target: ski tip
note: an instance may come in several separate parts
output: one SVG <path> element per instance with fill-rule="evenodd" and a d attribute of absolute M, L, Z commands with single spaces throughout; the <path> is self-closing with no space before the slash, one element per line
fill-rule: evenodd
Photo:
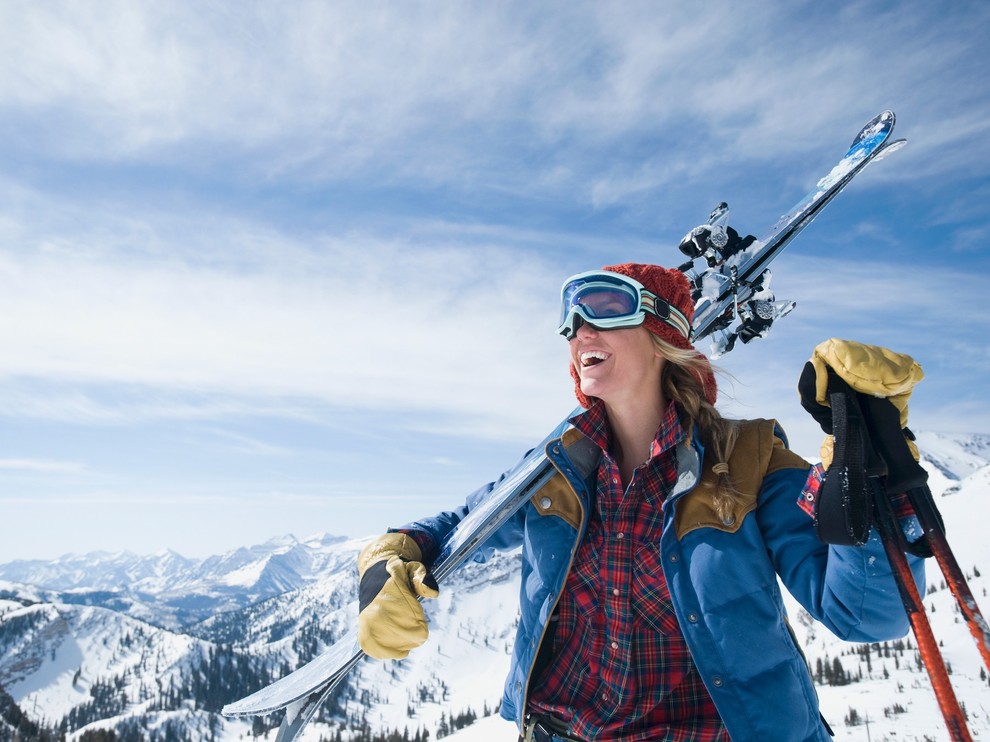
<path fill-rule="evenodd" d="M 874 161 L 878 161 L 883 159 L 892 153 L 899 150 L 905 146 L 908 140 L 903 138 L 887 143 L 882 147 L 874 158 Z"/>
<path fill-rule="evenodd" d="M 853 147 L 869 139 L 874 139 L 881 135 L 888 135 L 893 129 L 896 122 L 896 117 L 893 111 L 887 110 L 879 114 L 869 121 L 859 132 L 853 142 Z"/>
<path fill-rule="evenodd" d="M 888 110 L 879 114 L 867 123 L 859 132 L 854 139 L 845 156 L 850 157 L 857 155 L 865 155 L 879 147 L 889 138 L 892 133 L 896 120 L 895 114 Z"/>

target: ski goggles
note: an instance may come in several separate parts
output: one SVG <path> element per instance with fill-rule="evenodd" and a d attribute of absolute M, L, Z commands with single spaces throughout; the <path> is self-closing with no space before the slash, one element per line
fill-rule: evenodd
<path fill-rule="evenodd" d="M 599 330 L 608 330 L 641 326 L 649 312 L 673 328 L 686 338 L 690 338 L 691 326 L 685 315 L 665 300 L 649 291 L 639 282 L 622 274 L 601 270 L 582 273 L 569 278 L 563 285 L 561 294 L 562 304 L 561 318 L 558 332 L 568 340 L 572 339 L 581 323 L 587 323 Z"/>

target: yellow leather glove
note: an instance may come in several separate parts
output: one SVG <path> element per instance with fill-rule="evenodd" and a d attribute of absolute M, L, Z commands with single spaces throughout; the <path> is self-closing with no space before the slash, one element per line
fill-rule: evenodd
<path fill-rule="evenodd" d="M 366 546 L 358 557 L 358 569 L 360 577 L 359 602 L 359 643 L 365 653 L 377 659 L 399 659 L 407 657 L 410 650 L 422 645 L 428 637 L 427 620 L 418 598 L 436 598 L 439 594 L 438 584 L 422 561 L 420 548 L 413 539 L 403 533 L 388 533 Z"/>
<path fill-rule="evenodd" d="M 809 363 L 814 369 L 815 386 L 814 397 L 818 405 L 828 407 L 828 369 L 830 368 L 854 390 L 865 394 L 888 399 L 899 411 L 901 427 L 906 429 L 908 417 L 908 402 L 914 386 L 924 378 L 921 366 L 909 356 L 897 353 L 883 347 L 832 338 L 818 345 L 814 350 Z M 821 453 L 823 466 L 827 469 L 832 459 L 832 437 L 828 436 L 823 443 Z M 908 440 L 909 448 L 916 461 L 920 457 L 914 441 Z"/>

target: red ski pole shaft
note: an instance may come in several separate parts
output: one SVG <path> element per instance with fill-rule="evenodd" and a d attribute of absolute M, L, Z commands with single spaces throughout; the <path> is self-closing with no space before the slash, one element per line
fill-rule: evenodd
<path fill-rule="evenodd" d="M 908 495 L 921 524 L 931 550 L 959 606 L 968 627 L 975 640 L 986 667 L 990 671 L 990 626 L 982 614 L 965 577 L 947 541 L 944 530 L 936 514 L 930 489 L 926 486 L 909 490 Z"/>
<path fill-rule="evenodd" d="M 950 682 L 948 671 L 924 609 L 924 605 L 902 547 L 903 538 L 889 501 L 877 481 L 872 479 L 874 486 L 874 500 L 879 532 L 904 606 L 911 626 L 917 640 L 919 653 L 931 680 L 935 696 L 949 731 L 952 742 L 973 742 L 965 718 Z"/>

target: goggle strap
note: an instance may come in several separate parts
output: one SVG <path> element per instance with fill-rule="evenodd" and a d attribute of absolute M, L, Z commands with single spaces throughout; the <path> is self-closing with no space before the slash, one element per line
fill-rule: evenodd
<path fill-rule="evenodd" d="M 642 290 L 643 304 L 646 309 L 677 331 L 686 338 L 690 340 L 691 327 L 685 315 L 665 300 L 644 289 Z"/>

